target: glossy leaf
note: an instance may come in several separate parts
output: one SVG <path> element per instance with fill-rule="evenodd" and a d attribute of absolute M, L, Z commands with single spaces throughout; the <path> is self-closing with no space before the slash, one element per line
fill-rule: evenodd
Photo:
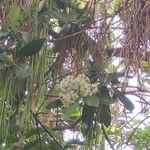
<path fill-rule="evenodd" d="M 58 8 L 61 9 L 65 9 L 65 8 L 68 4 L 69 3 L 68 0 L 57 0 L 56 3 Z"/>
<path fill-rule="evenodd" d="M 123 72 L 117 72 L 115 73 L 110 73 L 109 75 L 109 79 L 112 84 L 119 84 L 120 83 L 118 79 L 119 78 L 124 77 L 125 75 L 125 73 Z M 131 75 L 127 75 L 126 77 L 129 79 L 133 78 L 132 77 Z"/>
<path fill-rule="evenodd" d="M 9 34 L 8 32 L 1 30 L 0 31 L 0 40 L 2 40 L 6 38 Z M 0 50 L 1 52 L 1 47 Z"/>
<path fill-rule="evenodd" d="M 62 41 L 60 40 L 56 41 L 55 41 L 54 45 L 53 52 L 56 53 L 60 52 L 62 49 Z"/>
<path fill-rule="evenodd" d="M 74 139 L 67 141 L 64 147 L 65 149 L 72 148 L 77 144 L 78 145 L 84 145 L 85 143 L 84 142 L 79 140 L 80 139 Z"/>
<path fill-rule="evenodd" d="M 50 17 L 53 18 L 57 19 L 64 22 L 69 22 L 67 23 L 71 22 L 69 23 L 76 21 L 77 17 L 74 13 L 74 15 L 69 15 L 61 12 L 55 11 L 51 11 L 50 13 Z"/>
<path fill-rule="evenodd" d="M 52 140 L 48 142 L 48 146 L 50 149 L 51 150 L 62 150 L 62 148 L 54 141 Z"/>
<path fill-rule="evenodd" d="M 71 117 L 71 119 L 73 119 L 81 116 L 81 112 L 79 107 L 75 107 L 77 108 L 72 112 Z"/>
<path fill-rule="evenodd" d="M 113 103 L 114 103 L 114 98 L 113 100 L 111 96 L 110 96 L 108 88 L 105 86 L 101 86 L 99 90 L 98 96 L 99 98 L 99 103 L 102 104 L 109 105 Z"/>
<path fill-rule="evenodd" d="M 88 72 L 90 80 L 94 82 L 98 79 L 99 74 L 98 73 L 100 72 L 101 68 L 102 67 L 97 64 L 95 64 L 91 62 L 91 66 L 89 68 Z"/>
<path fill-rule="evenodd" d="M 97 119 L 99 123 L 103 124 L 108 127 L 111 123 L 111 116 L 110 107 L 107 105 L 101 105 L 99 108 L 97 115 Z"/>
<path fill-rule="evenodd" d="M 118 97 L 122 104 L 124 104 L 125 108 L 131 112 L 132 112 L 134 108 L 134 104 L 132 103 L 130 99 L 125 96 L 125 93 L 123 93 L 118 90 L 115 91 L 115 96 Z"/>
<path fill-rule="evenodd" d="M 83 107 L 81 119 L 82 121 L 83 124 L 84 122 L 87 126 L 91 126 L 94 118 L 95 107 L 89 106 L 85 104 Z"/>
<path fill-rule="evenodd" d="M 118 85 L 120 83 L 117 78 L 112 78 L 111 81 L 112 85 Z"/>
<path fill-rule="evenodd" d="M 30 65 L 26 64 L 18 64 L 20 65 L 16 65 L 15 72 L 16 76 L 20 78 L 25 78 L 29 77 L 32 73 L 32 69 Z"/>
<path fill-rule="evenodd" d="M 94 95 L 90 96 L 87 96 L 85 101 L 88 106 L 98 107 L 99 105 L 99 100 L 100 98 L 98 96 Z"/>
<path fill-rule="evenodd" d="M 118 72 L 113 75 L 117 78 L 120 78 L 125 76 L 125 74 L 124 72 Z M 130 79 L 134 76 L 128 75 L 126 77 Z"/>
<path fill-rule="evenodd" d="M 55 100 L 49 103 L 46 107 L 46 109 L 49 109 L 61 107 L 63 104 L 61 100 L 57 99 L 58 100 Z"/>
<path fill-rule="evenodd" d="M 34 40 L 30 42 L 26 45 L 20 50 L 20 54 L 21 56 L 25 56 L 26 57 L 35 55 L 37 53 L 42 49 L 45 39 L 36 39 L 38 40 Z"/>
<path fill-rule="evenodd" d="M 59 33 L 60 35 L 64 35 L 71 27 L 71 24 L 65 24 L 61 29 Z"/>
<path fill-rule="evenodd" d="M 40 144 L 40 140 L 38 139 L 35 140 L 31 142 L 27 142 L 29 143 L 25 144 L 22 150 L 29 150 L 33 148 L 36 148 L 34 147 Z M 40 148 L 40 147 L 39 146 L 39 148 Z"/>
<path fill-rule="evenodd" d="M 113 62 L 108 62 L 108 64 L 106 66 L 106 71 L 109 73 L 116 73 L 117 71 L 116 67 L 111 63 Z"/>
<path fill-rule="evenodd" d="M 80 104 L 76 103 L 74 104 L 73 104 L 68 107 L 64 109 L 64 116 L 67 120 L 71 115 L 76 109 L 79 105 Z"/>
<path fill-rule="evenodd" d="M 24 137 L 29 138 L 33 136 L 38 135 L 37 128 L 32 128 L 32 129 L 24 135 L 26 136 Z M 42 135 L 43 131 L 44 132 L 46 131 L 41 128 L 38 129 Z"/>
<path fill-rule="evenodd" d="M 3 62 L 0 62 L 0 70 L 2 70 L 5 66 Z"/>
<path fill-rule="evenodd" d="M 5 53 L 0 54 L 0 60 L 2 60 L 4 64 L 8 66 L 13 65 L 14 61 L 13 55 L 12 54 L 8 54 L 4 52 Z"/>
<path fill-rule="evenodd" d="M 23 39 L 26 43 L 29 43 L 30 41 L 31 36 L 29 32 L 22 32 L 24 31 L 20 32 Z"/>

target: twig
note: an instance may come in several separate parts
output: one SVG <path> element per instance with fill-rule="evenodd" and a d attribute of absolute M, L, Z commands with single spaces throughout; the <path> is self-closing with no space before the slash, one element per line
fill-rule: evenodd
<path fill-rule="evenodd" d="M 39 127 L 36 117 L 34 116 L 36 122 L 36 126 L 37 132 L 39 137 L 40 145 L 41 150 L 42 150 L 42 141 L 39 129 Z"/>
<path fill-rule="evenodd" d="M 141 110 L 129 120 L 128 121 L 128 122 L 123 125 L 121 128 L 122 130 L 124 126 L 125 127 L 127 124 L 129 122 L 130 122 L 144 111 L 142 110 L 145 110 L 145 112 L 149 110 L 149 108 L 146 109 L 147 106 L 146 106 Z"/>
<path fill-rule="evenodd" d="M 62 150 L 64 150 L 64 149 L 53 136 L 45 127 L 37 117 L 36 114 L 34 114 L 31 110 L 30 112 L 33 116 L 34 117 L 36 122 L 40 124 L 41 126 L 47 133 L 54 141 Z"/>
<path fill-rule="evenodd" d="M 103 124 L 101 127 L 106 140 L 107 140 L 107 141 L 110 146 L 112 150 L 115 150 L 114 147 L 111 142 L 105 130 Z"/>
<path fill-rule="evenodd" d="M 140 122 L 134 130 L 130 135 L 128 138 L 127 142 L 124 144 L 128 145 L 129 142 L 134 134 L 138 128 L 143 122 L 149 118 L 150 118 L 150 116 L 148 116 L 141 121 Z M 125 148 L 124 147 L 124 149 L 125 149 Z"/>

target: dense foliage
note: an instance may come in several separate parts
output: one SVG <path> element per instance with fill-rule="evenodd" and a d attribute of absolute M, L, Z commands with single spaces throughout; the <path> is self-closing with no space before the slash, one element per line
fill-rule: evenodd
<path fill-rule="evenodd" d="M 150 56 L 149 49 L 150 15 L 150 5 L 149 1 L 143 0 L 108 0 L 9 0 L 1 0 L 0 3 L 0 149 L 13 150 L 43 149 L 54 150 L 72 149 L 99 150 L 109 149 L 118 150 L 129 149 L 146 150 L 150 148 L 150 129 L 149 125 L 150 121 L 150 115 L 149 111 L 150 105 Z"/>

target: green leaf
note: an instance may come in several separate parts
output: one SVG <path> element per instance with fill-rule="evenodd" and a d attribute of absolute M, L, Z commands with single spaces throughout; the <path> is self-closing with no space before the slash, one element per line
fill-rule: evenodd
<path fill-rule="evenodd" d="M 60 99 L 56 99 L 58 100 L 55 100 L 49 103 L 46 107 L 46 109 L 49 109 L 61 107 L 63 104 L 61 100 Z"/>
<path fill-rule="evenodd" d="M 45 3 L 45 0 L 44 0 L 40 1 L 40 2 L 38 6 L 38 11 L 40 12 L 42 9 Z"/>
<path fill-rule="evenodd" d="M 56 53 L 60 52 L 62 49 L 62 41 L 60 40 L 56 41 L 55 41 L 54 45 L 53 52 Z"/>
<path fill-rule="evenodd" d="M 62 150 L 62 148 L 60 148 L 60 146 L 54 141 L 52 140 L 48 142 L 48 147 L 49 145 L 50 150 Z"/>
<path fill-rule="evenodd" d="M 69 15 L 61 12 L 55 11 L 51 11 L 50 13 L 50 17 L 53 18 L 60 20 L 58 21 L 69 22 L 67 23 L 71 22 L 69 23 L 76 21 L 77 17 L 75 14 L 69 14 Z"/>
<path fill-rule="evenodd" d="M 65 9 L 69 3 L 68 0 L 57 0 L 56 3 L 58 8 L 61 9 Z"/>
<path fill-rule="evenodd" d="M 2 60 L 2 61 L 6 66 L 10 66 L 13 65 L 14 61 L 13 55 L 11 54 L 9 54 L 5 52 L 4 53 L 0 53 L 0 60 Z"/>
<path fill-rule="evenodd" d="M 107 105 L 101 105 L 99 108 L 97 115 L 97 119 L 99 123 L 103 124 L 107 127 L 110 126 L 111 122 L 111 116 L 110 107 Z"/>
<path fill-rule="evenodd" d="M 148 68 L 150 67 L 150 61 L 142 61 L 141 63 L 143 67 Z"/>
<path fill-rule="evenodd" d="M 80 1 L 78 5 L 78 9 L 79 9 L 83 10 L 86 6 L 87 2 L 85 1 Z"/>
<path fill-rule="evenodd" d="M 9 13 L 8 14 L 8 18 L 9 24 L 13 27 L 15 27 L 17 23 L 21 18 L 21 16 L 20 7 L 16 4 L 12 4 L 14 5 L 10 6 Z"/>
<path fill-rule="evenodd" d="M 22 63 L 18 65 L 16 65 L 15 72 L 16 76 L 20 78 L 25 78 L 29 77 L 32 73 L 32 69 L 30 65 L 26 64 L 22 64 Z"/>
<path fill-rule="evenodd" d="M 93 96 L 87 96 L 85 101 L 88 106 L 98 107 L 99 105 L 99 97 L 95 95 L 91 95 Z"/>
<path fill-rule="evenodd" d="M 74 104 L 73 104 L 66 108 L 65 107 L 64 114 L 65 119 L 67 119 L 73 114 L 71 113 L 75 113 L 74 112 L 79 105 L 78 102 Z"/>
<path fill-rule="evenodd" d="M 0 31 L 0 40 L 3 40 L 3 37 L 5 40 L 5 36 L 6 37 L 10 34 L 8 32 L 1 30 Z M 0 50 L 1 52 L 1 48 Z"/>
<path fill-rule="evenodd" d="M 22 150 L 29 150 L 36 146 L 40 144 L 40 140 L 38 139 L 35 140 L 31 142 L 27 142 L 29 143 L 25 144 Z"/>
<path fill-rule="evenodd" d="M 94 113 L 96 108 L 91 106 L 89 106 L 85 104 L 83 107 L 81 119 L 83 123 L 84 123 L 88 126 L 91 126 L 94 118 Z"/>
<path fill-rule="evenodd" d="M 119 8 L 119 6 L 120 8 L 123 2 L 123 0 L 114 0 L 110 3 L 111 7 L 109 7 L 108 12 L 110 14 L 114 14 L 116 10 L 120 9 Z"/>
<path fill-rule="evenodd" d="M 98 4 L 98 8 L 97 8 L 101 13 L 105 13 L 106 9 L 106 6 L 104 1 L 100 1 Z"/>
<path fill-rule="evenodd" d="M 63 35 L 71 28 L 71 24 L 68 23 L 68 24 L 63 25 L 60 31 L 59 30 L 59 35 Z"/>
<path fill-rule="evenodd" d="M 113 62 L 108 62 L 108 64 L 106 66 L 106 71 L 109 73 L 116 73 L 117 71 L 116 67 L 111 63 Z"/>
<path fill-rule="evenodd" d="M 132 112 L 133 108 L 134 110 L 134 105 L 131 101 L 131 100 L 126 97 L 125 95 L 126 94 L 119 91 L 120 90 L 115 90 L 115 95 L 113 96 L 118 97 L 122 104 L 124 104 L 125 108 L 131 112 Z"/>
<path fill-rule="evenodd" d="M 81 116 L 81 112 L 79 107 L 75 107 L 77 108 L 72 112 L 71 117 L 71 119 L 76 118 L 80 116 Z"/>
<path fill-rule="evenodd" d="M 111 81 L 112 85 L 116 85 L 120 83 L 118 79 L 115 77 L 110 79 L 112 80 Z"/>
<path fill-rule="evenodd" d="M 0 62 L 0 70 L 2 70 L 5 66 L 3 62 Z"/>
<path fill-rule="evenodd" d="M 20 31 L 22 32 L 20 32 L 23 39 L 26 43 L 30 42 L 31 35 L 30 34 L 32 33 L 26 32 Z"/>
<path fill-rule="evenodd" d="M 114 99 L 110 96 L 108 88 L 105 86 L 101 86 L 99 90 L 98 96 L 99 98 L 99 103 L 102 104 L 109 105 L 113 103 L 114 103 Z"/>
<path fill-rule="evenodd" d="M 102 67 L 101 65 L 94 63 L 93 62 L 89 68 L 88 67 L 88 72 L 90 80 L 94 82 L 98 79 L 99 73 L 101 71 Z"/>
<path fill-rule="evenodd" d="M 38 40 L 34 40 L 30 42 L 26 45 L 20 50 L 20 54 L 21 56 L 25 56 L 26 57 L 35 55 L 37 53 L 42 49 L 45 39 L 36 39 Z"/>
<path fill-rule="evenodd" d="M 67 141 L 64 147 L 65 149 L 72 148 L 73 148 L 73 144 L 75 147 L 76 143 L 78 145 L 84 145 L 85 143 L 84 142 L 79 140 L 80 139 L 72 139 L 68 141 Z"/>
<path fill-rule="evenodd" d="M 109 79 L 111 83 L 114 84 L 119 84 L 120 83 L 118 79 L 125 76 L 125 74 L 123 73 L 125 72 L 118 72 L 114 73 L 109 73 L 109 77 L 108 81 Z M 127 75 L 126 77 L 129 79 L 134 78 L 130 75 Z"/>
<path fill-rule="evenodd" d="M 67 3 L 68 0 L 57 0 L 60 2 Z"/>
<path fill-rule="evenodd" d="M 25 134 L 25 138 L 27 139 L 31 137 L 31 136 L 38 135 L 37 128 L 31 128 L 33 129 L 29 129 L 31 130 Z M 41 128 L 38 129 L 42 135 L 43 131 L 44 132 L 46 131 Z"/>

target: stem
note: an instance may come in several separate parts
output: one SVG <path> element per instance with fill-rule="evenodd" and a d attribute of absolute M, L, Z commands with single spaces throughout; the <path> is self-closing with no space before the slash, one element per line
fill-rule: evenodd
<path fill-rule="evenodd" d="M 36 122 L 40 124 L 42 127 L 54 141 L 62 150 L 64 150 L 64 149 L 52 135 L 45 127 L 40 121 L 37 117 L 36 114 L 34 114 L 31 110 L 30 112 L 33 116 L 34 117 Z"/>

